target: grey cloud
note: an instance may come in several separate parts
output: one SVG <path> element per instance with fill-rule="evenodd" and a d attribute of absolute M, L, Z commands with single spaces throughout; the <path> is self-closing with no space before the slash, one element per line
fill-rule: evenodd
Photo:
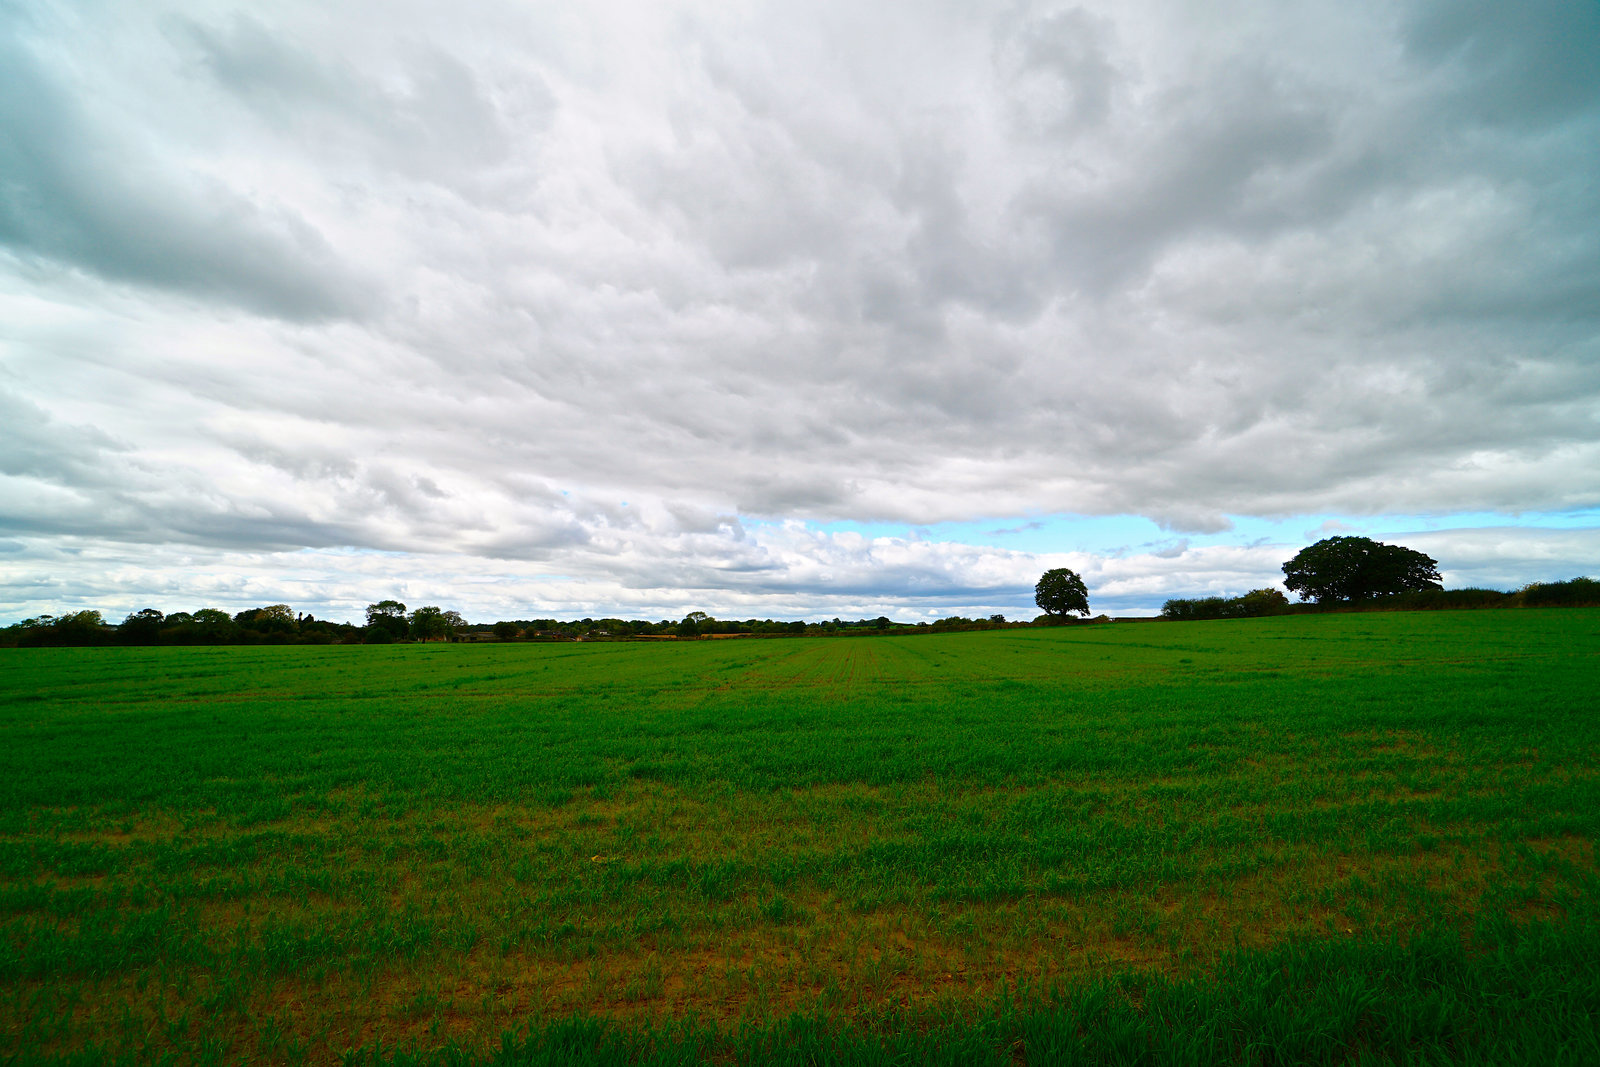
<path fill-rule="evenodd" d="M 1157 120 L 1162 126 L 1100 181 L 1089 185 L 1053 176 L 1037 180 L 1018 202 L 1019 223 L 1049 233 L 1054 263 L 1077 285 L 1094 293 L 1119 288 L 1144 274 L 1153 260 L 1175 243 L 1195 233 L 1219 230 L 1257 232 L 1297 224 L 1298 205 L 1284 204 L 1272 195 L 1271 172 L 1304 166 L 1328 148 L 1330 120 L 1321 103 L 1303 98 L 1283 73 L 1246 69 L 1218 71 L 1217 80 L 1200 92 L 1175 91 L 1170 108 Z"/>
<path fill-rule="evenodd" d="M 570 559 L 561 579 L 548 578 L 543 562 L 502 561 L 492 570 L 461 554 L 313 552 L 266 553 L 153 546 L 108 547 L 92 540 L 26 539 L 9 564 L 15 574 L 0 591 L 0 618 L 99 606 L 112 617 L 152 603 L 166 611 L 209 604 L 234 609 L 282 601 L 324 617 L 359 619 L 362 607 L 380 595 L 398 595 L 407 602 L 439 602 L 482 620 L 548 615 L 675 617 L 696 608 L 720 617 L 777 616 L 926 618 L 941 614 L 1032 616 L 1031 584 L 1047 566 L 1070 565 L 1085 576 L 1096 611 L 1152 613 L 1171 596 L 1232 595 L 1281 582 L 1281 562 L 1292 554 L 1293 546 L 1171 546 L 1159 551 L 1114 557 L 1033 555 L 958 544 L 821 536 L 769 530 L 760 535 L 769 567 L 759 572 L 738 561 L 735 547 L 724 541 L 719 549 L 736 552 L 731 566 L 697 565 L 682 545 L 644 542 L 622 571 L 615 560 Z M 1530 581 L 1583 574 L 1600 555 L 1600 529 L 1438 530 L 1374 534 L 1436 555 L 1452 584 L 1516 588 Z"/>
<path fill-rule="evenodd" d="M 352 313 L 371 299 L 323 236 L 294 211 L 241 193 L 147 153 L 133 139 L 94 122 L 78 105 L 71 87 L 56 81 L 20 39 L 0 37 L 0 243 L 22 254 L 60 262 L 102 277 L 237 302 L 262 313 L 298 319 L 315 319 Z"/>
<path fill-rule="evenodd" d="M 1413 57 L 1427 66 L 1444 67 L 1460 82 L 1454 96 L 1466 118 L 1518 129 L 1561 122 L 1592 108 L 1600 98 L 1600 65 L 1595 64 L 1594 43 L 1600 36 L 1600 9 L 1584 0 L 1538 0 L 1509 7 L 1486 0 L 1429 0 L 1410 11 L 1403 41 Z"/>
<path fill-rule="evenodd" d="M 592 533 L 575 522 L 560 522 L 542 523 L 524 521 L 517 523 L 515 531 L 504 532 L 465 542 L 464 547 L 476 554 L 498 560 L 547 561 L 560 558 L 562 550 L 589 545 L 592 541 Z"/>
<path fill-rule="evenodd" d="M 1160 507 L 1148 509 L 1147 514 L 1164 530 L 1181 533 L 1204 533 L 1208 534 L 1224 532 L 1233 528 L 1233 520 L 1218 512 L 1202 508 L 1188 508 L 1182 507 L 1167 509 Z"/>
<path fill-rule="evenodd" d="M 354 459 L 334 451 L 318 447 L 306 448 L 295 448 L 234 434 L 222 434 L 218 437 L 229 442 L 236 453 L 249 461 L 273 467 L 305 482 L 355 479 L 361 468 Z"/>
<path fill-rule="evenodd" d="M 750 519 L 1010 520 L 1061 512 L 1146 515 L 1174 532 L 1226 532 L 1230 516 L 1562 509 L 1594 505 L 1600 485 L 1600 190 L 1600 98 L 1580 46 L 1594 34 L 1591 8 L 1415 4 L 1390 15 L 1241 3 L 1239 25 L 1204 11 L 1122 5 L 759 9 L 737 20 L 646 4 L 612 29 L 577 11 L 540 45 L 541 11 L 489 2 L 471 19 L 390 10 L 121 15 L 142 52 L 129 64 L 110 30 L 72 35 L 42 16 L 0 48 L 0 239 L 8 249 L 7 385 L 29 404 L 1 461 L 33 471 L 8 487 L 9 529 L 240 552 L 293 547 L 447 553 L 625 584 L 632 604 L 670 603 L 658 580 L 760 599 L 880 588 L 958 598 L 1021 584 L 969 559 L 944 565 L 767 538 Z M 98 441 L 33 417 L 71 403 L 106 435 Z"/>
<path fill-rule="evenodd" d="M 1434 556 L 1440 563 L 1441 574 L 1448 587 L 1477 586 L 1507 590 L 1519 588 L 1534 581 L 1550 581 L 1582 576 L 1600 577 L 1600 527 L 1532 530 L 1509 526 L 1471 529 L 1417 530 L 1390 532 L 1379 535 L 1378 539 L 1411 547 Z"/>
<path fill-rule="evenodd" d="M 320 522 L 309 519 L 296 509 L 248 509 L 212 510 L 190 509 L 173 511 L 162 520 L 123 531 L 103 530 L 100 535 L 137 543 L 187 544 L 244 550 L 291 551 L 298 548 L 327 549 L 359 544 L 388 548 L 381 533 L 376 534 L 363 522 Z M 93 528 L 90 524 L 79 524 L 61 533 L 83 534 Z"/>
<path fill-rule="evenodd" d="M 64 486 L 94 487 L 106 484 L 109 455 L 131 450 L 96 427 L 70 424 L 55 418 L 39 405 L 0 386 L 0 425 L 4 425 L 4 447 L 0 449 L 0 474 L 39 479 Z"/>
<path fill-rule="evenodd" d="M 1010 103 L 1022 128 L 1041 135 L 1069 135 L 1104 122 L 1110 114 L 1112 94 L 1122 77 L 1110 59 L 1106 38 L 1112 33 L 1106 21 L 1079 7 L 1026 18 L 1008 33 L 1002 30 L 996 43 L 996 64 L 1010 79 Z"/>
<path fill-rule="evenodd" d="M 215 82 L 273 125 L 315 140 L 313 151 L 336 157 L 358 144 L 380 166 L 428 180 L 463 182 L 478 170 L 503 163 L 511 153 L 510 132 L 472 71 L 457 58 L 434 47 L 416 43 L 402 68 L 406 85 L 396 90 L 318 54 L 318 46 L 275 32 L 254 16 L 238 15 L 221 27 L 181 17 L 172 21 L 174 39 L 191 44 L 202 67 Z M 555 104 L 541 78 L 534 72 L 523 79 L 524 99 L 523 120 L 534 117 L 542 128 Z"/>

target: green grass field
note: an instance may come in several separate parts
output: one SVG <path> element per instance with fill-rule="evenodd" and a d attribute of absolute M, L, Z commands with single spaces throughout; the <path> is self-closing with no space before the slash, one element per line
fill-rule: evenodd
<path fill-rule="evenodd" d="M 1122 624 L 912 637 L 667 643 L 0 650 L 0 1059 L 72 1062 L 582 1061 L 909 1062 L 1597 1062 L 1600 1048 L 1589 1012 L 1599 1000 L 1600 610 L 1326 615 L 1204 623 Z"/>

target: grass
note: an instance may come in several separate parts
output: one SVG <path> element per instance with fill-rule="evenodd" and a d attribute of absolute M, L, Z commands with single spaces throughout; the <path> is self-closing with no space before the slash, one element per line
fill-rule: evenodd
<path fill-rule="evenodd" d="M 1375 614 L 1005 631 L 898 638 L 633 644 L 0 650 L 0 1054 L 26 1062 L 240 1061 L 753 1062 L 977 1062 L 1586 1062 L 1600 1057 L 1581 1009 L 1600 999 L 1596 832 L 1600 819 L 1600 612 L 1556 608 L 1538 612 Z"/>

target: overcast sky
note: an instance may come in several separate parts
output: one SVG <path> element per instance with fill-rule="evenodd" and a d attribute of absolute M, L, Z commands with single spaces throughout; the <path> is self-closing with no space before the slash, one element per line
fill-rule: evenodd
<path fill-rule="evenodd" d="M 1600 570 L 1600 3 L 1532 2 L 877 3 L 601 2 L 0 3 L 0 621 L 79 608 L 236 609 L 275 601 L 340 619 L 383 597 L 455 608 L 475 620 L 563 615 L 782 617 L 1033 613 L 1031 585 L 1049 565 L 1083 572 L 1096 611 L 1149 613 L 1169 596 L 1235 593 L 1280 581 L 1282 560 L 1327 533 L 1360 532 L 1432 553 L 1451 584 L 1515 585 Z"/>

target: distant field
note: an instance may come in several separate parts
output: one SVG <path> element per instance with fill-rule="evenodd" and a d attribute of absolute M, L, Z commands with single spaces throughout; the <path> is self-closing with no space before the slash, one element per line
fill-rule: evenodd
<path fill-rule="evenodd" d="M 1599 1000 L 1600 610 L 1339 615 L 874 638 L 667 643 L 0 650 L 0 1059 L 338 1062 L 342 1054 L 697 1059 L 993 1057 L 1001 1062 L 1137 1061 L 1322 1059 L 1600 1060 L 1589 1009 Z"/>

